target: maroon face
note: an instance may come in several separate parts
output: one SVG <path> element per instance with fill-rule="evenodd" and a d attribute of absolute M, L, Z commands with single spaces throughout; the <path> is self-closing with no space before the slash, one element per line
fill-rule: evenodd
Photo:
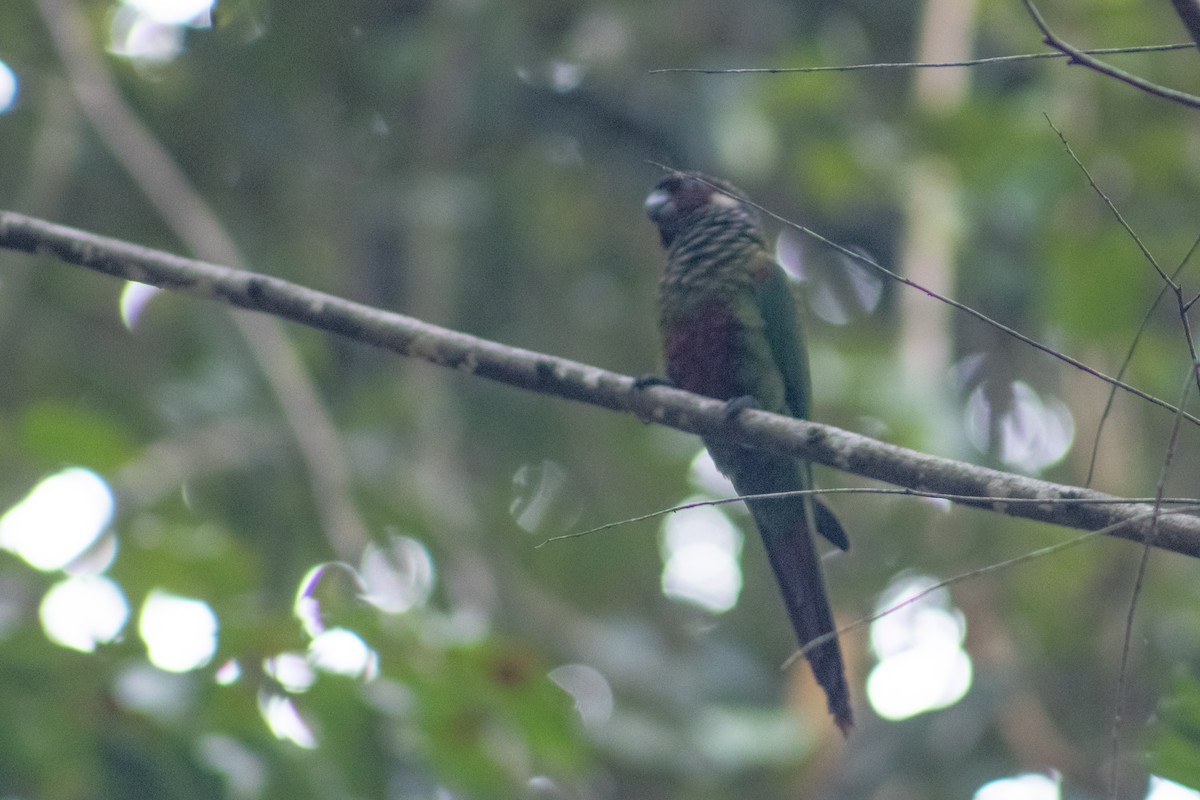
<path fill-rule="evenodd" d="M 658 227 L 663 247 L 667 248 L 692 219 L 696 218 L 695 212 L 713 202 L 726 202 L 733 200 L 704 181 L 696 173 L 680 173 L 660 181 L 648 196 L 645 203 L 646 212 L 651 221 Z"/>

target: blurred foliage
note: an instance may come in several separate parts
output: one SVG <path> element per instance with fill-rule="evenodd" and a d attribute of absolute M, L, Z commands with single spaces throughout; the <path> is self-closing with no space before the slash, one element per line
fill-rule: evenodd
<path fill-rule="evenodd" d="M 1191 679 L 1180 679 L 1173 682 L 1170 693 L 1162 703 L 1163 723 L 1157 733 L 1153 751 L 1152 768 L 1160 775 L 1176 782 L 1191 786 L 1200 785 L 1200 764 L 1194 756 L 1200 748 L 1200 684 Z"/>
<path fill-rule="evenodd" d="M 954 584 L 975 669 L 971 692 L 953 707 L 893 723 L 872 714 L 864 686 L 874 660 L 865 628 L 845 637 L 859 727 L 840 742 L 805 667 L 779 672 L 792 638 L 759 544 L 747 538 L 739 605 L 719 616 L 664 598 L 653 522 L 535 549 L 547 537 L 667 507 L 689 496 L 694 439 L 614 414 L 514 390 L 287 328 L 350 465 L 346 498 L 374 542 L 417 541 L 433 566 L 433 592 L 406 610 L 380 610 L 348 588 L 321 610 L 373 648 L 378 674 L 353 678 L 317 668 L 311 686 L 287 688 L 268 666 L 282 653 L 305 654 L 312 638 L 293 607 L 315 565 L 356 558 L 325 528 L 297 431 L 225 308 L 165 294 L 154 297 L 131 331 L 121 323 L 119 284 L 39 257 L 0 252 L 0 509 L 18 502 L 41 477 L 72 464 L 97 470 L 117 492 L 108 575 L 127 597 L 131 617 L 119 639 L 85 654 L 49 642 L 38 619 L 42 596 L 63 577 L 0 554 L 0 796 L 43 798 L 824 797 L 961 798 L 998 776 L 1057 769 L 1073 798 L 1103 796 L 1125 620 L 1140 552 L 1128 543 L 1097 539 L 1050 557 Z M 1160 283 L 1047 124 L 1047 115 L 1168 272 L 1179 264 L 1197 235 L 1200 135 L 1194 114 L 1060 60 L 1019 61 L 954 71 L 963 84 L 929 100 L 915 70 L 736 75 L 649 72 L 661 68 L 828 66 L 918 60 L 920 37 L 983 57 L 1036 50 L 1040 37 L 1016 3 L 979 0 L 965 29 L 943 28 L 934 4 L 761 1 L 356 0 L 333 3 L 221 0 L 212 27 L 187 28 L 177 56 L 158 63 L 112 55 L 114 0 L 12 0 L 0 4 L 0 57 L 19 77 L 20 97 L 0 122 L 0 206 L 155 247 L 184 251 L 180 236 L 75 102 L 65 43 L 50 36 L 46 14 L 77 21 L 131 109 L 178 164 L 256 270 L 488 338 L 640 375 L 658 369 L 654 285 L 662 257 L 640 205 L 660 173 L 650 159 L 730 178 L 765 207 L 876 258 L 1112 375 L 1119 367 Z M 1069 410 L 1075 436 L 1068 452 L 1040 466 L 1047 479 L 1083 484 L 1107 386 L 890 282 L 878 307 L 837 326 L 809 317 L 818 418 L 897 443 L 999 467 L 1015 380 Z M 1200 789 L 1200 587 L 1189 559 L 1154 553 L 1138 610 L 1121 733 L 1122 796 L 1141 796 L 1146 769 Z M 826 565 L 838 617 L 857 620 L 904 571 L 946 578 L 1059 541 L 1068 533 L 1001 516 L 884 497 L 834 498 L 855 547 Z M 1119 395 L 1101 441 L 1094 486 L 1123 495 L 1153 495 L 1171 433 L 1170 414 Z M 219 619 L 218 652 L 207 666 L 179 675 L 151 668 L 137 631 L 138 610 L 155 589 L 204 600 Z M 1167 5 L 1115 1 L 1045 4 L 1051 24 L 1078 46 L 1142 45 L 1186 39 Z M 1178 313 L 1169 302 L 1152 313 L 1127 379 L 1174 403 L 1190 368 Z M 1123 68 L 1195 92 L 1194 51 L 1113 57 Z M 1200 435 L 1186 428 L 1174 450 L 1167 493 L 1195 496 Z M 271 733 L 263 708 L 287 699 L 314 734 L 311 750 Z M 836 274 L 836 258 L 805 241 L 804 276 Z M 910 245 L 930 229 L 950 257 L 940 266 Z M 862 485 L 856 478 L 821 470 L 823 486 Z M 978 439 L 968 436 L 970 408 L 985 408 Z M 913 332 L 932 319 L 937 347 Z M 558 675 L 593 676 L 582 690 Z M 1191 264 L 1180 279 L 1196 293 Z"/>

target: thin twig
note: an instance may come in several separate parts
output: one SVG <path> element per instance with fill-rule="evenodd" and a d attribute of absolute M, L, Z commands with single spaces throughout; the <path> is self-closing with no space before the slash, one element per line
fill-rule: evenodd
<path fill-rule="evenodd" d="M 1131 363 L 1137 347 L 1159 305 L 1170 289 L 1164 284 L 1143 316 L 1116 376 L 1121 379 Z M 1115 401 L 1117 386 L 1110 386 L 1107 399 L 1094 436 L 1085 486 L 1090 486 L 1094 477 L 1101 437 Z M 1198 236 L 1172 274 L 1173 281 L 1177 281 L 1178 277 L 1200 245 L 1200 236 Z M 1187 304 L 1183 311 L 1187 314 Z"/>
<path fill-rule="evenodd" d="M 954 68 L 984 66 L 1002 63 L 1040 59 L 1069 57 L 1065 52 L 1049 52 L 998 56 L 958 61 L 940 62 L 893 62 L 850 65 L 785 68 L 663 68 L 650 70 L 648 74 L 681 73 L 720 74 L 768 74 L 842 72 L 878 69 Z M 1189 43 L 1139 46 L 1120 48 L 1089 49 L 1082 52 L 1091 55 L 1107 55 L 1188 50 L 1195 49 L 1196 45 Z"/>
<path fill-rule="evenodd" d="M 701 507 L 726 505 L 751 500 L 770 500 L 804 495 L 821 496 L 852 494 L 887 495 L 934 499 L 970 505 L 978 503 L 979 497 L 964 495 L 952 495 L 906 488 L 886 489 L 870 487 L 842 487 L 838 488 L 794 490 L 790 491 L 748 495 L 690 502 L 607 523 L 587 529 L 549 537 L 535 546 L 536 550 L 550 544 L 588 536 Z M 1200 498 L 1162 498 L 1152 497 L 1134 498 L 1059 497 L 1048 500 L 1037 498 L 1005 499 L 1004 504 L 1052 504 L 1075 505 L 1097 504 L 1106 505 L 1148 505 L 1159 502 L 1164 505 L 1200 506 Z"/>
<path fill-rule="evenodd" d="M 1111 752 L 1108 797 L 1114 800 L 1117 796 L 1117 777 L 1120 749 L 1120 727 L 1128 681 L 1128 668 L 1132 645 L 1132 634 L 1136 610 L 1145 582 L 1150 555 L 1158 526 L 1162 516 L 1162 500 L 1156 500 L 1150 525 L 1146 528 L 1145 538 L 1126 617 L 1111 729 Z M 1161 498 L 1176 450 L 1180 434 L 1180 421 L 1177 417 L 1171 431 L 1157 484 L 1156 492 Z M 1184 404 L 1193 384 L 1191 374 L 1185 379 L 1180 396 L 1180 405 Z"/>
<path fill-rule="evenodd" d="M 1111 750 L 1108 797 L 1117 798 L 1117 779 L 1120 749 L 1120 726 L 1128 680 L 1128 671 L 1135 614 L 1144 585 L 1151 550 L 1162 507 L 1161 498 L 1179 439 L 1181 418 L 1176 415 L 1157 484 L 1153 518 L 1147 531 L 1126 617 L 1110 735 Z M 1046 116 L 1047 122 L 1059 137 L 1071 158 L 1083 172 L 1092 188 L 1100 197 L 1163 281 L 1163 287 L 1151 308 L 1155 307 L 1164 294 L 1169 291 L 1175 296 L 1184 335 L 1193 366 L 1186 379 L 1180 398 L 1180 408 L 1184 405 L 1193 381 L 1200 381 L 1200 375 L 1195 368 L 1197 361 L 1195 341 L 1193 337 L 1181 286 L 1175 278 L 1166 274 L 1152 254 L 1074 152 L 1062 131 Z M 1186 261 L 1186 257 L 1174 274 L 1178 275 Z"/>
<path fill-rule="evenodd" d="M 1133 352 L 1154 310 L 1168 291 L 1175 296 L 1181 324 L 1192 364 L 1197 363 L 1197 351 L 1188 315 L 1190 304 L 1184 301 L 1183 290 L 1177 278 L 1200 242 L 1199 236 L 1172 274 L 1168 276 L 1156 259 L 1113 202 L 1096 181 L 1089 170 L 1076 155 L 1065 135 L 1053 122 L 1048 115 L 1044 114 L 1048 124 L 1059 138 L 1071 159 L 1083 173 L 1092 189 L 1102 200 L 1123 229 L 1161 278 L 1163 286 L 1144 317 L 1118 374 L 1123 375 L 1132 358 Z M 1111 392 L 1096 433 L 1087 481 L 1090 486 L 1103 424 L 1112 406 L 1113 396 Z M 1200 373 L 1193 369 L 1192 373 L 1200 389 Z"/>
<path fill-rule="evenodd" d="M 1092 189 L 1103 201 L 1120 225 L 1133 241 L 1146 259 L 1153 267 L 1165 284 L 1174 291 L 1178 292 L 1179 286 L 1171 277 L 1167 275 L 1158 262 L 1109 197 L 1097 183 L 1088 169 L 1077 156 L 1064 134 L 1053 122 L 1047 113 L 1043 112 L 1046 122 L 1059 138 L 1069 156 L 1083 173 Z"/>
<path fill-rule="evenodd" d="M 1042 33 L 1046 44 L 1069 56 L 1069 64 L 1081 64 L 1095 71 L 1113 78 L 1153 95 L 1194 108 L 1200 108 L 1200 97 L 1155 84 L 1136 75 L 1112 66 L 1090 56 L 1087 52 L 1074 47 L 1057 36 L 1049 27 L 1034 4 L 1032 0 L 1023 0 L 1025 6 L 1032 19 Z"/>
<path fill-rule="evenodd" d="M 1114 528 L 1092 531 L 1078 535 L 1062 542 L 1022 554 L 1013 558 L 991 564 L 944 579 L 885 609 L 854 621 L 810 641 L 795 651 L 784 663 L 784 669 L 797 659 L 825 642 L 867 625 L 918 601 L 934 592 L 979 576 L 1050 555 L 1070 548 L 1101 535 L 1114 535 Z M 1200 510 L 1200 506 L 1194 506 L 1185 510 L 1191 514 Z M 1151 519 L 1155 512 L 1149 510 L 1143 519 Z"/>
<path fill-rule="evenodd" d="M 1132 359 L 1134 351 L 1154 311 L 1168 291 L 1175 295 L 1185 338 L 1194 364 L 1196 360 L 1196 351 L 1187 313 L 1190 304 L 1183 301 L 1182 288 L 1177 279 L 1200 243 L 1200 236 L 1195 240 L 1188 252 L 1171 275 L 1167 275 L 1151 252 L 1109 197 L 1098 184 L 1088 169 L 1077 156 L 1063 132 L 1055 125 L 1048 115 L 1044 114 L 1048 124 L 1059 138 L 1070 157 L 1085 176 L 1090 186 L 1106 205 L 1120 225 L 1161 278 L 1163 286 L 1143 318 L 1124 360 L 1117 374 L 1118 379 L 1123 376 Z M 1113 404 L 1115 387 L 1110 392 L 1094 438 L 1086 485 L 1090 485 L 1093 475 L 1102 431 Z"/>

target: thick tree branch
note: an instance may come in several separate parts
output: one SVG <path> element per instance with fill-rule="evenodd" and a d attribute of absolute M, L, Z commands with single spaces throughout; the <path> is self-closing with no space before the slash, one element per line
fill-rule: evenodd
<path fill-rule="evenodd" d="M 1141 542 L 1150 530 L 1153 507 L 1086 489 L 1054 484 L 905 449 L 822 424 L 751 410 L 729 422 L 724 403 L 664 386 L 636 389 L 632 378 L 576 362 L 496 343 L 302 287 L 284 280 L 189 259 L 13 213 L 0 211 L 0 247 L 54 256 L 66 262 L 108 274 L 277 316 L 405 355 L 518 387 L 621 411 L 691 433 L 730 436 L 765 450 L 790 453 L 844 471 L 920 491 L 980 499 L 956 501 L 1006 514 L 1084 530 L 1114 527 L 1112 535 Z M 1200 517 L 1163 510 L 1152 543 L 1160 548 L 1200 558 Z M 1011 503 L 1015 499 L 1037 499 L 1043 503 Z M 1084 503 L 1054 503 L 1063 499 L 1093 501 Z"/>

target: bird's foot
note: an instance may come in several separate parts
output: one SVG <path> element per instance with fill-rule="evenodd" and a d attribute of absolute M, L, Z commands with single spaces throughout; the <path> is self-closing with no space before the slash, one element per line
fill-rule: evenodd
<path fill-rule="evenodd" d="M 667 377 L 651 374 L 642 374 L 634 378 L 632 387 L 635 392 L 640 392 L 652 386 L 663 386 L 677 388 Z M 648 410 L 634 410 L 643 423 L 649 424 L 656 419 L 655 415 Z"/>
<path fill-rule="evenodd" d="M 635 377 L 633 383 L 634 390 L 641 390 L 653 386 L 665 386 L 675 388 L 675 384 L 667 378 L 663 376 L 647 373 Z"/>
<path fill-rule="evenodd" d="M 724 414 L 727 421 L 733 421 L 743 411 L 749 409 L 762 409 L 756 398 L 750 395 L 744 395 L 728 399 L 725 404 Z"/>

